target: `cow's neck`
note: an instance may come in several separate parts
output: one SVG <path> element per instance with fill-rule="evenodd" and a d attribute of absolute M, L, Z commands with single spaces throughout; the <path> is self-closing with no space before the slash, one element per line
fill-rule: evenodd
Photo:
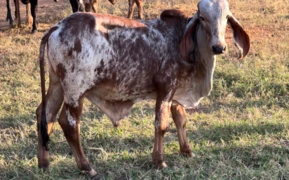
<path fill-rule="evenodd" d="M 197 39 L 198 49 L 200 56 L 200 57 L 198 60 L 199 62 L 204 63 L 204 76 L 202 80 L 200 81 L 199 81 L 202 95 L 208 95 L 211 90 L 212 86 L 213 75 L 215 67 L 216 61 L 216 56 L 212 54 L 212 49 L 207 42 L 205 31 L 203 30 L 201 26 L 200 26 L 197 31 Z"/>

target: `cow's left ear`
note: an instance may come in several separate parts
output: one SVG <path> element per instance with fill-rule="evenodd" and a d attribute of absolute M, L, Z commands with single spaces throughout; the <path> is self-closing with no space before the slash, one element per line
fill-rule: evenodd
<path fill-rule="evenodd" d="M 190 21 L 183 36 L 182 40 L 180 44 L 180 53 L 183 59 L 189 63 L 193 63 L 195 59 L 190 59 L 195 57 L 194 53 L 198 52 L 197 51 L 196 49 L 197 47 L 197 43 L 196 32 L 199 24 L 199 20 L 197 17 L 193 17 Z"/>
<path fill-rule="evenodd" d="M 250 48 L 250 40 L 248 35 L 241 26 L 239 22 L 237 20 L 233 15 L 229 15 L 231 16 L 228 16 L 228 25 L 229 23 L 232 28 L 234 33 L 234 39 L 236 47 L 238 48 L 240 52 L 239 59 L 243 59 L 247 54 Z"/>

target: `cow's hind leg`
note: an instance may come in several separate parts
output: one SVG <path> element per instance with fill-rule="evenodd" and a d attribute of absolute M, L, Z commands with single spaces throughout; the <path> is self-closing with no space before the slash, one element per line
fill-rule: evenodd
<path fill-rule="evenodd" d="M 50 134 L 58 112 L 60 108 L 63 101 L 63 91 L 61 85 L 57 76 L 52 72 L 51 72 L 49 77 L 50 83 L 49 81 L 49 86 L 47 94 L 45 98 L 46 102 L 46 106 L 45 107 L 46 113 L 47 129 L 48 135 Z M 38 166 L 41 168 L 47 168 L 49 164 L 48 157 L 49 159 L 49 154 L 46 148 L 43 146 L 41 132 L 41 122 L 42 106 L 42 102 L 38 107 L 36 112 L 37 116 L 37 120 L 38 140 Z"/>
<path fill-rule="evenodd" d="M 172 117 L 177 129 L 178 139 L 179 139 L 180 151 L 183 155 L 190 157 L 192 156 L 192 153 L 191 148 L 186 136 L 186 128 L 185 130 L 186 124 L 186 113 L 184 107 L 181 107 L 183 106 L 177 104 L 173 104 L 171 107 L 171 109 Z"/>
<path fill-rule="evenodd" d="M 64 103 L 59 120 L 59 123 L 69 144 L 71 148 L 76 161 L 79 169 L 88 172 L 90 177 L 93 177 L 97 175 L 96 171 L 92 168 L 91 167 L 85 155 L 81 146 L 80 139 L 80 117 L 82 109 L 82 103 L 83 105 L 82 99 L 80 99 L 77 107 L 72 106 L 68 104 Z"/>

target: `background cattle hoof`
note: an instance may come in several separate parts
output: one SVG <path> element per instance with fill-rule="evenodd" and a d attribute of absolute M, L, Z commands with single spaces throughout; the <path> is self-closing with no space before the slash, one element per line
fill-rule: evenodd
<path fill-rule="evenodd" d="M 35 34 L 37 31 L 37 29 L 32 29 L 31 34 Z"/>

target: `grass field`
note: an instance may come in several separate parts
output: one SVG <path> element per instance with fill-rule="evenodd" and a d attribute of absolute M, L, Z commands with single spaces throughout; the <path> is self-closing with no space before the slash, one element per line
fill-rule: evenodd
<path fill-rule="evenodd" d="M 232 43 L 232 35 L 228 29 L 227 40 L 229 47 L 229 52 L 225 55 L 218 57 L 216 71 L 214 77 L 214 87 L 211 95 L 203 100 L 197 113 L 188 114 L 187 133 L 195 157 L 187 158 L 179 155 L 179 148 L 175 126 L 171 119 L 169 131 L 165 135 L 165 157 L 168 167 L 162 170 L 156 170 L 152 163 L 151 154 L 153 146 L 154 125 L 154 101 L 141 102 L 135 105 L 129 118 L 123 120 L 119 128 L 114 128 L 108 118 L 94 106 L 86 101 L 84 107 L 81 124 L 82 145 L 87 156 L 95 170 L 101 174 L 104 179 L 250 179 L 263 179 L 282 180 L 289 179 L 289 1 L 279 0 L 229 0 L 231 11 L 247 31 L 251 38 L 251 51 L 244 61 L 236 61 L 236 50 Z M 39 32 L 34 35 L 29 34 L 29 28 L 13 29 L 5 28 L 0 33 L 0 179 L 89 179 L 86 174 L 78 170 L 60 126 L 56 125 L 51 136 L 50 149 L 50 169 L 49 174 L 41 172 L 37 166 L 37 139 L 35 110 L 41 100 L 38 55 L 40 40 L 44 32 L 52 25 L 69 14 L 71 10 L 68 1 L 58 10 L 41 8 L 41 12 L 39 16 Z M 157 18 L 162 10 L 170 8 L 178 8 L 192 15 L 196 10 L 198 0 L 145 0 L 144 13 L 146 19 Z M 126 0 L 120 0 L 114 7 L 106 1 L 102 0 L 99 5 L 99 12 L 126 16 L 128 7 Z"/>

